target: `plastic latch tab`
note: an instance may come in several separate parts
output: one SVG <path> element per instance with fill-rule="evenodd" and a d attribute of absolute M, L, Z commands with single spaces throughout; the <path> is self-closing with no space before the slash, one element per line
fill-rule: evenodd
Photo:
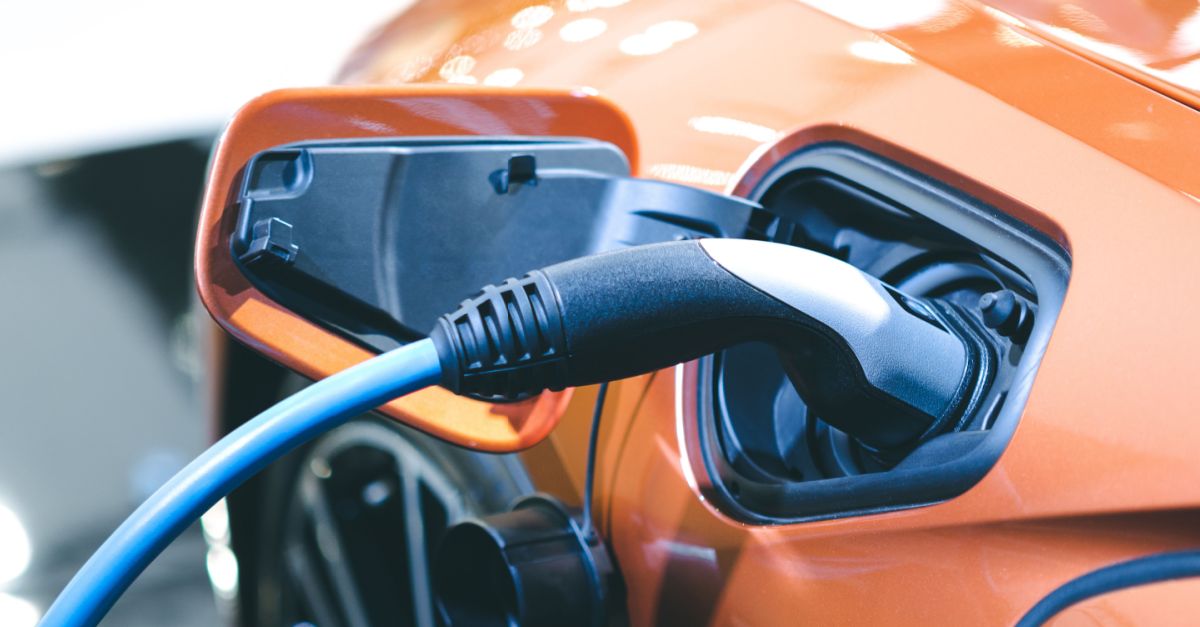
<path fill-rule="evenodd" d="M 292 225 L 278 218 L 273 218 L 259 220 L 253 226 L 251 243 L 247 251 L 239 257 L 240 261 L 248 267 L 261 270 L 294 264 L 299 248 L 292 243 Z"/>
<path fill-rule="evenodd" d="M 511 184 L 517 183 L 528 184 L 532 186 L 537 186 L 536 171 L 536 159 L 534 155 L 517 155 L 509 158 L 507 170 L 499 171 L 495 181 L 496 190 L 498 194 L 507 194 Z"/>

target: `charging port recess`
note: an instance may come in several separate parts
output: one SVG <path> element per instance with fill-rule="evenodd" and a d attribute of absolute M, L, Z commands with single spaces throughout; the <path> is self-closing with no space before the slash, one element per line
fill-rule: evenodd
<path fill-rule="evenodd" d="M 808 248 L 843 260 L 890 285 L 903 306 L 913 307 L 904 294 L 952 308 L 977 342 L 988 390 L 956 424 L 901 455 L 881 454 L 826 423 L 803 402 L 767 345 L 746 343 L 702 360 L 699 370 L 697 432 L 702 454 L 696 469 L 712 477 L 711 497 L 733 516 L 749 522 L 775 524 L 870 513 L 928 504 L 957 496 L 981 479 L 999 458 L 1012 435 L 1066 291 L 1070 270 L 1069 253 L 1047 236 L 991 206 L 941 182 L 855 146 L 829 142 L 804 148 L 779 162 L 749 195 L 763 207 L 753 211 L 745 237 Z M 997 322 L 992 312 L 1003 305 L 1018 314 L 1031 332 L 1018 333 Z"/>

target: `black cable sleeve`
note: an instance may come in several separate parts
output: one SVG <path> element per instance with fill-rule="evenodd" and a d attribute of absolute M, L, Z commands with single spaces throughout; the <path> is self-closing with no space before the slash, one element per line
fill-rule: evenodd
<path fill-rule="evenodd" d="M 581 531 L 584 538 L 590 538 L 593 532 L 592 513 L 592 504 L 594 492 L 595 467 L 600 423 L 609 383 L 600 384 L 594 409 L 589 440 L 583 502 L 583 525 Z"/>

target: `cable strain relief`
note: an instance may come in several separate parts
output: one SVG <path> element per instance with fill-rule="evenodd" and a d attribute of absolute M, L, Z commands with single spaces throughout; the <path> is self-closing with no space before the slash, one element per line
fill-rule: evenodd
<path fill-rule="evenodd" d="M 545 389 L 560 390 L 567 386 L 567 349 L 561 315 L 554 289 L 547 277 L 538 270 L 520 279 L 508 279 L 499 286 L 489 285 L 474 297 L 463 302 L 456 311 L 441 317 L 431 333 L 443 368 L 443 386 L 456 393 L 512 399 L 539 393 Z"/>
<path fill-rule="evenodd" d="M 460 356 L 463 352 L 460 341 L 456 342 L 457 337 L 445 315 L 437 320 L 437 324 L 428 337 L 433 341 L 441 367 L 442 377 L 440 385 L 457 395 L 461 392 L 462 363 Z"/>

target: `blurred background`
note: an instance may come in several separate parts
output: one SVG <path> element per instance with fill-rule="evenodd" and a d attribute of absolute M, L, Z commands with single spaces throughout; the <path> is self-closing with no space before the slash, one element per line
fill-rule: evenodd
<path fill-rule="evenodd" d="M 135 507 L 208 444 L 203 402 L 204 375 L 198 342 L 204 313 L 197 313 L 191 271 L 194 223 L 210 148 L 235 108 L 262 92 L 281 87 L 327 84 L 356 43 L 407 7 L 411 0 L 255 0 L 190 2 L 44 0 L 0 5 L 0 240 L 0 627 L 31 627 L 86 558 Z M 199 526 L 189 531 L 150 567 L 102 624 L 107 627 L 152 625 L 207 626 L 222 624 L 212 586 L 230 585 L 219 555 L 209 555 Z M 218 511 L 207 519 L 209 534 L 222 532 Z"/>

